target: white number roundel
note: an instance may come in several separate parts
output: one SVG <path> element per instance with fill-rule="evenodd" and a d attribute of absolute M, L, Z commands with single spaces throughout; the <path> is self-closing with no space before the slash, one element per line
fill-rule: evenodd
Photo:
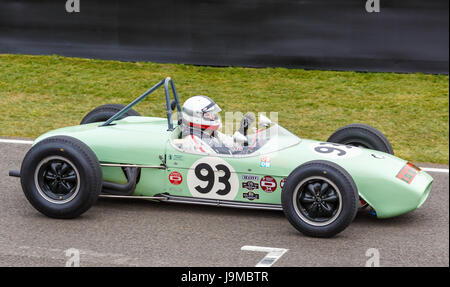
<path fill-rule="evenodd" d="M 326 157 L 334 159 L 341 159 L 351 158 L 357 156 L 362 152 L 360 148 L 353 146 L 339 144 L 326 142 L 315 142 L 310 145 L 311 150 L 317 154 Z"/>
<path fill-rule="evenodd" d="M 196 161 L 190 168 L 187 175 L 187 182 L 189 190 L 193 197 L 207 198 L 212 199 L 233 200 L 237 195 L 239 187 L 239 180 L 237 175 L 232 166 L 222 159 L 217 157 L 205 157 Z"/>

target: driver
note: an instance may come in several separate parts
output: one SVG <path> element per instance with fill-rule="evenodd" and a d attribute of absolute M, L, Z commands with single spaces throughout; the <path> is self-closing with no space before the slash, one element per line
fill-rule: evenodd
<path fill-rule="evenodd" d="M 192 152 L 210 154 L 218 153 L 219 154 L 231 154 L 242 149 L 241 145 L 235 142 L 234 138 L 218 132 L 222 125 L 219 113 L 221 109 L 213 100 L 206 96 L 198 95 L 200 96 L 194 96 L 186 100 L 183 105 L 181 119 L 182 119 L 181 128 L 183 143 L 183 150 L 186 152 Z"/>

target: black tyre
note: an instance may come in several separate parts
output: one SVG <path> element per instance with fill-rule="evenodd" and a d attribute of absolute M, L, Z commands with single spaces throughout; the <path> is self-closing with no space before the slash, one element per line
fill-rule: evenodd
<path fill-rule="evenodd" d="M 341 144 L 361 147 L 376 150 L 383 152 L 388 153 L 393 155 L 394 153 L 392 146 L 386 137 L 378 130 L 373 127 L 367 125 L 361 124 L 352 124 L 343 127 L 339 129 L 330 136 L 327 141 L 329 142 Z"/>
<path fill-rule="evenodd" d="M 102 122 L 106 121 L 126 106 L 119 104 L 105 104 L 94 109 L 85 116 L 82 120 L 80 124 L 85 124 L 97 122 Z M 128 111 L 122 116 L 118 119 L 122 119 L 129 116 L 140 116 L 140 114 L 131 108 L 129 111 Z"/>
<path fill-rule="evenodd" d="M 341 232 L 352 222 L 355 217 L 357 212 L 358 194 L 357 188 L 351 176 L 340 166 L 331 162 L 319 160 L 320 161 L 311 161 L 297 167 L 288 177 L 282 191 L 282 205 L 285 215 L 291 224 L 299 231 L 307 236 L 318 237 L 331 237 Z"/>
<path fill-rule="evenodd" d="M 94 152 L 85 144 L 77 139 L 66 136 L 55 136 L 42 140 L 32 147 L 26 155 L 22 163 L 20 175 L 22 188 L 25 195 L 29 202 L 40 212 L 50 217 L 66 219 L 77 217 L 88 210 L 96 201 L 101 191 L 103 182 L 100 164 Z"/>

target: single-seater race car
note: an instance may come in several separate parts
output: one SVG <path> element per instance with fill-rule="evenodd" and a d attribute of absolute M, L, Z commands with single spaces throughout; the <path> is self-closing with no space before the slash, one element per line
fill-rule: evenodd
<path fill-rule="evenodd" d="M 330 136 L 327 142 L 301 139 L 263 115 L 259 115 L 258 128 L 252 127 L 255 118 L 244 114 L 238 134 L 233 136 L 238 148 L 232 151 L 213 148 L 200 152 L 185 148 L 180 127 L 181 120 L 173 121 L 173 110 L 179 115 L 182 111 L 173 80 L 167 77 L 128 105 L 107 104 L 96 108 L 87 114 L 79 125 L 50 131 L 37 138 L 23 160 L 20 171 L 10 171 L 11 176 L 20 177 L 23 192 L 31 204 L 41 213 L 54 218 L 74 218 L 87 211 L 99 197 L 139 198 L 157 201 L 258 209 L 282 210 L 291 224 L 303 234 L 316 237 L 331 237 L 344 230 L 353 220 L 359 208 L 366 207 L 379 218 L 394 217 L 411 211 L 421 206 L 428 196 L 432 185 L 432 177 L 411 163 L 394 156 L 392 146 L 383 134 L 374 128 L 363 124 L 353 124 L 340 128 Z M 161 86 L 164 86 L 167 118 L 143 117 L 131 108 Z"/>

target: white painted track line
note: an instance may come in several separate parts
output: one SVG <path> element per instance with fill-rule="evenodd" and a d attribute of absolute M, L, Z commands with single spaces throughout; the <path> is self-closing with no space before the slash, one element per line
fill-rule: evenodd
<path fill-rule="evenodd" d="M 24 140 L 8 139 L 0 139 L 0 143 L 5 143 L 18 144 L 22 144 L 29 145 L 33 144 L 33 141 L 29 140 Z"/>
<path fill-rule="evenodd" d="M 282 256 L 290 249 L 278 248 L 266 247 L 254 246 L 250 246 L 246 245 L 241 247 L 242 252 L 243 251 L 251 251 L 266 252 L 267 254 L 262 260 L 255 265 L 255 267 L 270 267 Z"/>
<path fill-rule="evenodd" d="M 29 145 L 33 144 L 33 141 L 31 140 L 26 140 L 8 139 L 0 139 L 0 143 L 20 144 Z M 448 173 L 449 173 L 449 169 L 437 168 L 433 168 L 421 167 L 422 170 L 429 172 Z"/>
<path fill-rule="evenodd" d="M 421 168 L 423 171 L 432 172 L 445 173 L 449 173 L 449 169 L 432 168 L 431 168 Z"/>

